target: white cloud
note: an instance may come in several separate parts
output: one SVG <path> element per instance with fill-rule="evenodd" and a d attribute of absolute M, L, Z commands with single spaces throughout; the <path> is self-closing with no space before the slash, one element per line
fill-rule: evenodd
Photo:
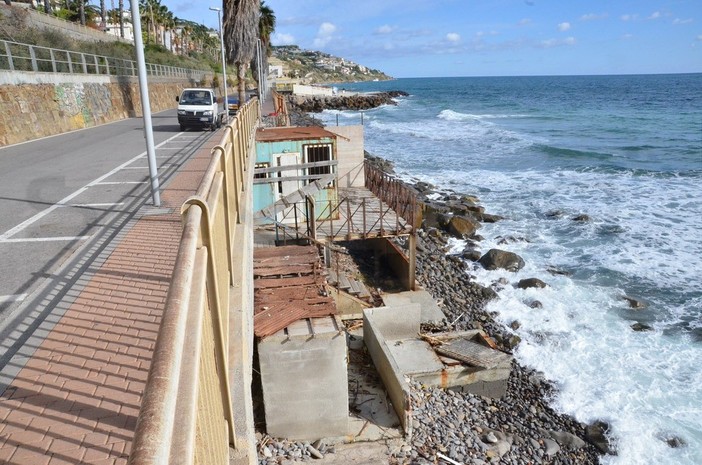
<path fill-rule="evenodd" d="M 689 24 L 693 22 L 693 20 L 694 19 L 690 18 L 685 19 L 677 18 L 673 20 L 673 24 L 676 25 Z"/>
<path fill-rule="evenodd" d="M 452 43 L 458 43 L 461 39 L 460 35 L 457 33 L 450 33 L 446 34 L 446 40 Z"/>
<path fill-rule="evenodd" d="M 634 21 L 638 19 L 638 14 L 625 14 L 621 16 L 621 20 L 624 21 Z"/>
<path fill-rule="evenodd" d="M 396 29 L 395 28 L 389 25 L 383 25 L 375 30 L 376 33 L 379 34 L 388 34 L 394 31 Z"/>
<path fill-rule="evenodd" d="M 529 18 L 522 18 L 517 24 L 520 26 L 525 26 L 532 23 L 532 20 Z"/>
<path fill-rule="evenodd" d="M 571 24 L 568 22 L 561 22 L 563 23 L 559 23 L 558 26 L 559 31 L 564 32 L 569 30 L 570 28 L 571 30 Z"/>
<path fill-rule="evenodd" d="M 576 38 L 572 36 L 564 39 L 550 39 L 544 40 L 539 43 L 539 46 L 543 48 L 551 48 L 559 46 L 571 46 L 576 44 Z"/>
<path fill-rule="evenodd" d="M 292 34 L 280 33 L 277 32 L 272 35 L 271 40 L 272 45 L 291 45 L 296 43 L 295 37 Z"/>
<path fill-rule="evenodd" d="M 315 47 L 324 47 L 332 40 L 333 36 L 337 29 L 335 25 L 329 22 L 323 22 L 320 26 L 316 37 L 313 43 Z"/>
<path fill-rule="evenodd" d="M 607 13 L 599 14 L 591 13 L 589 14 L 585 14 L 580 17 L 581 22 L 582 21 L 591 21 L 605 19 L 609 16 Z"/>
<path fill-rule="evenodd" d="M 658 11 L 657 11 L 653 13 L 648 17 L 648 19 L 653 20 L 661 18 L 662 14 Z"/>
<path fill-rule="evenodd" d="M 702 34 L 701 34 L 696 37 L 697 41 L 702 41 Z"/>

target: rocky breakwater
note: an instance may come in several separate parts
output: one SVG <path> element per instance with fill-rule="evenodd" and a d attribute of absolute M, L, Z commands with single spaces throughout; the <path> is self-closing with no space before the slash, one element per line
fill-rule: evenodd
<path fill-rule="evenodd" d="M 409 95 L 405 92 L 401 91 L 391 91 L 387 92 L 334 96 L 315 96 L 293 95 L 288 96 L 288 102 L 293 111 L 317 113 L 328 109 L 339 110 L 366 110 L 378 107 L 384 105 L 396 105 L 395 98 Z"/>

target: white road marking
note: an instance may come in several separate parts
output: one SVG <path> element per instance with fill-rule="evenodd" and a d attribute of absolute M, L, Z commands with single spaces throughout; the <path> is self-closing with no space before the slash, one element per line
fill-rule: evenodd
<path fill-rule="evenodd" d="M 4 241 L 31 225 L 60 207 L 69 203 L 74 198 L 86 191 L 87 189 L 96 185 L 142 157 L 146 156 L 147 152 L 145 151 L 96 179 L 85 186 L 79 189 L 60 200 L 55 204 L 29 218 L 13 228 L 0 235 L 0 241 Z M 178 136 L 177 134 L 159 144 L 155 147 L 158 147 L 170 141 Z"/>
<path fill-rule="evenodd" d="M 91 238 L 93 236 L 59 236 L 55 237 L 29 238 L 18 238 L 4 239 L 0 240 L 0 243 L 13 243 L 36 242 L 45 242 L 66 241 L 70 241 L 83 240 Z"/>
<path fill-rule="evenodd" d="M 16 294 L 12 295 L 0 295 L 0 304 L 5 303 L 15 302 L 22 301 L 28 297 L 28 294 Z"/>
<path fill-rule="evenodd" d="M 116 203 L 102 203 L 80 204 L 72 204 L 62 205 L 65 207 L 88 208 L 99 207 L 104 207 L 121 206 L 125 204 L 125 202 L 120 202 Z"/>
<path fill-rule="evenodd" d="M 148 182 L 146 181 L 129 181 L 111 182 L 107 181 L 109 182 L 102 182 L 94 184 L 96 185 L 114 185 L 133 184 L 148 184 Z"/>

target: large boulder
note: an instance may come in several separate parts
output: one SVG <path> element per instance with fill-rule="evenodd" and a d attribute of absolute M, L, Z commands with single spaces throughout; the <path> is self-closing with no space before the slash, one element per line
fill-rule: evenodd
<path fill-rule="evenodd" d="M 615 455 L 616 451 L 612 447 L 607 436 L 611 426 L 607 423 L 602 421 L 596 421 L 586 427 L 585 438 L 588 442 L 596 447 L 601 454 L 606 454 Z"/>
<path fill-rule="evenodd" d="M 514 272 L 518 271 L 524 267 L 525 263 L 523 259 L 518 255 L 514 253 L 497 249 L 490 249 L 487 253 L 482 256 L 478 262 L 486 269 L 489 270 L 503 269 Z"/>
<path fill-rule="evenodd" d="M 468 238 L 474 235 L 480 225 L 477 221 L 464 216 L 454 216 L 449 220 L 448 227 L 448 232 L 453 236 L 462 239 Z"/>
<path fill-rule="evenodd" d="M 534 288 L 545 288 L 549 286 L 541 280 L 537 278 L 526 278 L 528 279 L 523 279 L 518 282 L 517 287 L 521 289 Z"/>

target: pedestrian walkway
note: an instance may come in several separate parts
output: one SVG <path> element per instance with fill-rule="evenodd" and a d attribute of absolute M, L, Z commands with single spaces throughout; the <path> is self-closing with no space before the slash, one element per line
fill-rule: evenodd
<path fill-rule="evenodd" d="M 30 324 L 19 329 L 33 332 L 22 349 L 0 372 L 0 391 L 6 386 L 0 397 L 0 464 L 14 465 L 103 464 L 127 464 L 139 408 L 181 234 L 180 205 L 195 192 L 210 159 L 210 151 L 222 135 L 217 131 L 163 188 L 161 196 L 162 208 L 142 207 L 134 219 L 127 224 L 97 259 L 83 268 L 84 272 L 65 293 L 59 304 L 47 310 L 51 313 L 35 328 Z"/>

